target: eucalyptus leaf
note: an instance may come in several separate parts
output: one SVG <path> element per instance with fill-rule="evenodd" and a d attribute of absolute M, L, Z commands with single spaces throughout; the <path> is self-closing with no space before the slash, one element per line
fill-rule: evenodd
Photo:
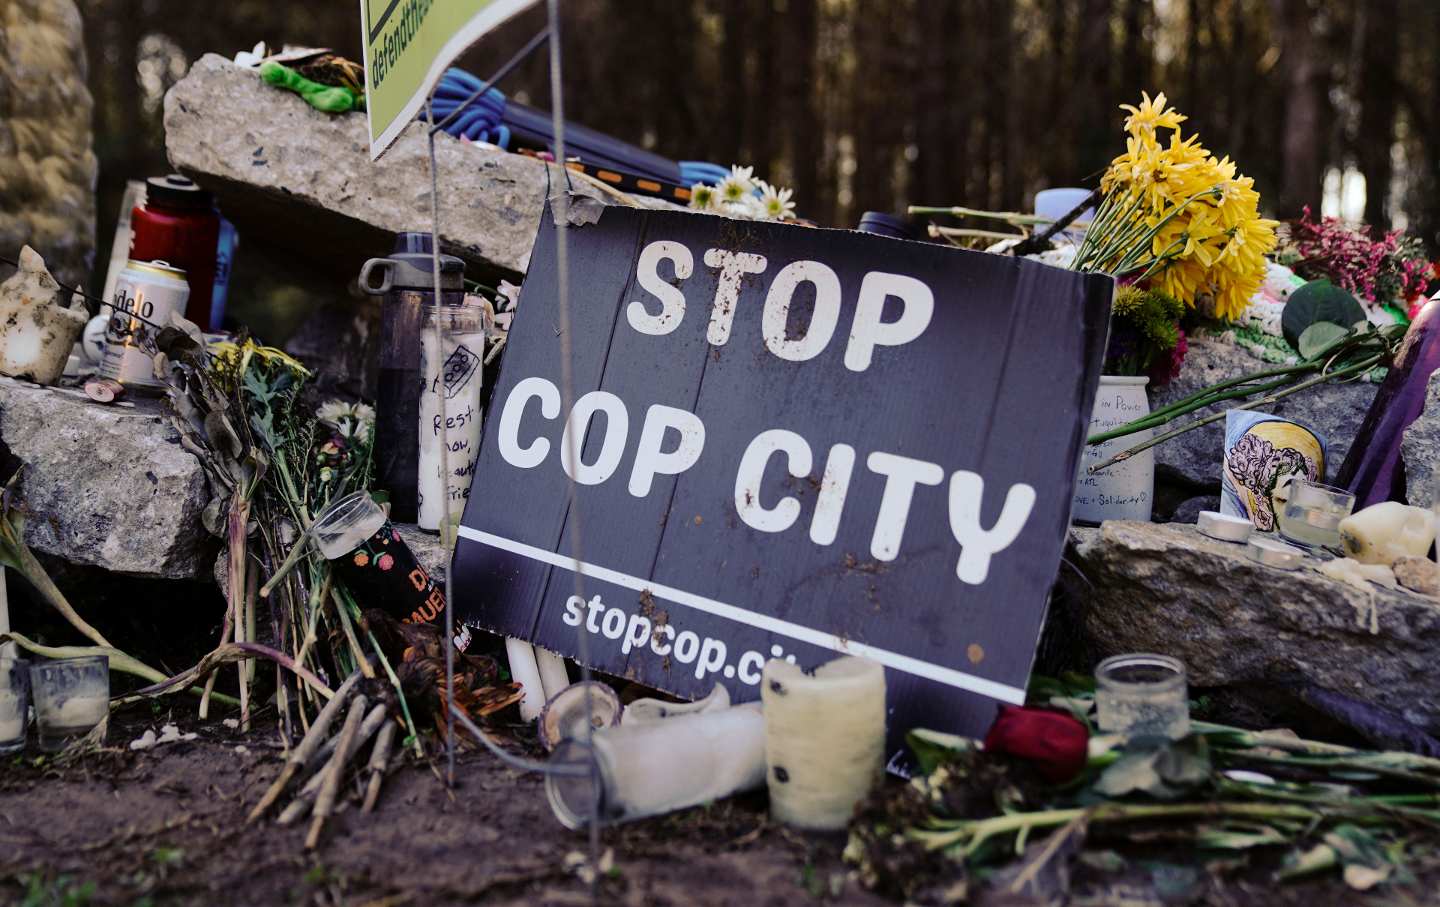
<path fill-rule="evenodd" d="M 1347 329 L 1331 322 L 1321 321 L 1310 325 L 1299 335 L 1297 347 L 1301 356 L 1308 360 L 1317 358 L 1336 342 L 1350 333 Z"/>
<path fill-rule="evenodd" d="M 1282 332 L 1287 343 L 1298 351 L 1300 337 L 1308 327 L 1317 323 L 1326 322 L 1345 327 L 1367 320 L 1365 310 L 1352 294 L 1332 284 L 1329 280 L 1323 279 L 1309 282 L 1294 291 L 1288 299 L 1282 314 L 1281 322 Z"/>

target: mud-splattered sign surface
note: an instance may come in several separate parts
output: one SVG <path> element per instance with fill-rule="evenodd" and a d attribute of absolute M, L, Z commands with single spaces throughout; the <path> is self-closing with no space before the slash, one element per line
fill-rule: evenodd
<path fill-rule="evenodd" d="M 736 700 L 757 699 L 761 665 L 777 655 L 815 666 L 843 651 L 866 655 L 887 665 L 892 733 L 918 724 L 958 732 L 983 733 L 998 702 L 1022 702 L 1047 599 L 1062 553 L 1080 449 L 1099 375 L 1112 282 L 1024 261 L 857 233 L 735 221 L 696 214 L 609 208 L 598 222 L 569 230 L 574 406 L 564 412 L 553 224 L 544 218 L 485 425 L 481 453 L 454 563 L 458 618 L 575 657 L 585 633 L 592 667 L 688 697 L 725 683 Z M 571 475 L 579 490 L 573 509 L 566 488 Z"/>

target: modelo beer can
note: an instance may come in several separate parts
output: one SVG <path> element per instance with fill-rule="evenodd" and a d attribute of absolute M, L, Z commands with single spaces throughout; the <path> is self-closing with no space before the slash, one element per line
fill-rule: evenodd
<path fill-rule="evenodd" d="M 190 290 L 183 270 L 170 266 L 167 262 L 129 260 L 116 279 L 109 322 L 106 331 L 105 350 L 99 371 L 100 376 L 113 379 L 132 389 L 163 389 L 164 384 L 154 376 L 153 358 L 158 353 L 155 343 L 157 332 L 170 323 L 171 312 L 184 314 Z"/>

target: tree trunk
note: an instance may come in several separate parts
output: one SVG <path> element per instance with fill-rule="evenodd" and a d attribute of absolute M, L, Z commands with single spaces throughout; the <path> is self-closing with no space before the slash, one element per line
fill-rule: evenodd
<path fill-rule="evenodd" d="M 1326 75 L 1321 66 L 1323 55 L 1315 37 L 1312 11 L 1306 0 L 1273 0 L 1273 24 L 1281 51 L 1279 69 L 1285 80 L 1287 102 L 1284 117 L 1282 157 L 1284 166 L 1276 212 L 1283 218 L 1296 218 L 1307 205 L 1318 214 L 1323 190 L 1323 170 L 1326 135 L 1325 97 Z"/>
<path fill-rule="evenodd" d="M 1363 43 L 1357 95 L 1360 106 L 1359 131 L 1356 144 L 1357 163 L 1366 183 L 1365 220 L 1379 230 L 1388 230 L 1390 223 L 1389 199 L 1392 174 L 1391 150 L 1394 139 L 1397 99 L 1399 5 L 1397 0 L 1365 0 L 1360 12 L 1363 19 Z"/>

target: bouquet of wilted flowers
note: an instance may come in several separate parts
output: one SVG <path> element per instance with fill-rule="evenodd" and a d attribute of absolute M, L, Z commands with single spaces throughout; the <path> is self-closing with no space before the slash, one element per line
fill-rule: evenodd
<path fill-rule="evenodd" d="M 795 204 L 791 199 L 794 192 L 788 188 L 780 188 L 753 176 L 754 167 L 740 167 L 736 164 L 718 185 L 696 183 L 691 189 L 690 208 L 744 219 L 782 221 L 795 220 Z"/>
<path fill-rule="evenodd" d="M 1228 320 L 1237 319 L 1265 278 L 1265 255 L 1274 248 L 1277 222 L 1260 217 L 1252 179 L 1239 174 L 1229 157 L 1218 159 L 1200 145 L 1198 135 L 1183 140 L 1179 126 L 1186 118 L 1168 106 L 1163 92 L 1152 99 L 1146 93 L 1139 107 L 1126 105 L 1127 151 L 1113 160 L 1100 182 L 1103 199 L 1071 266 L 1077 270 L 1105 272 L 1149 288 L 1159 289 L 1187 305 Z"/>

